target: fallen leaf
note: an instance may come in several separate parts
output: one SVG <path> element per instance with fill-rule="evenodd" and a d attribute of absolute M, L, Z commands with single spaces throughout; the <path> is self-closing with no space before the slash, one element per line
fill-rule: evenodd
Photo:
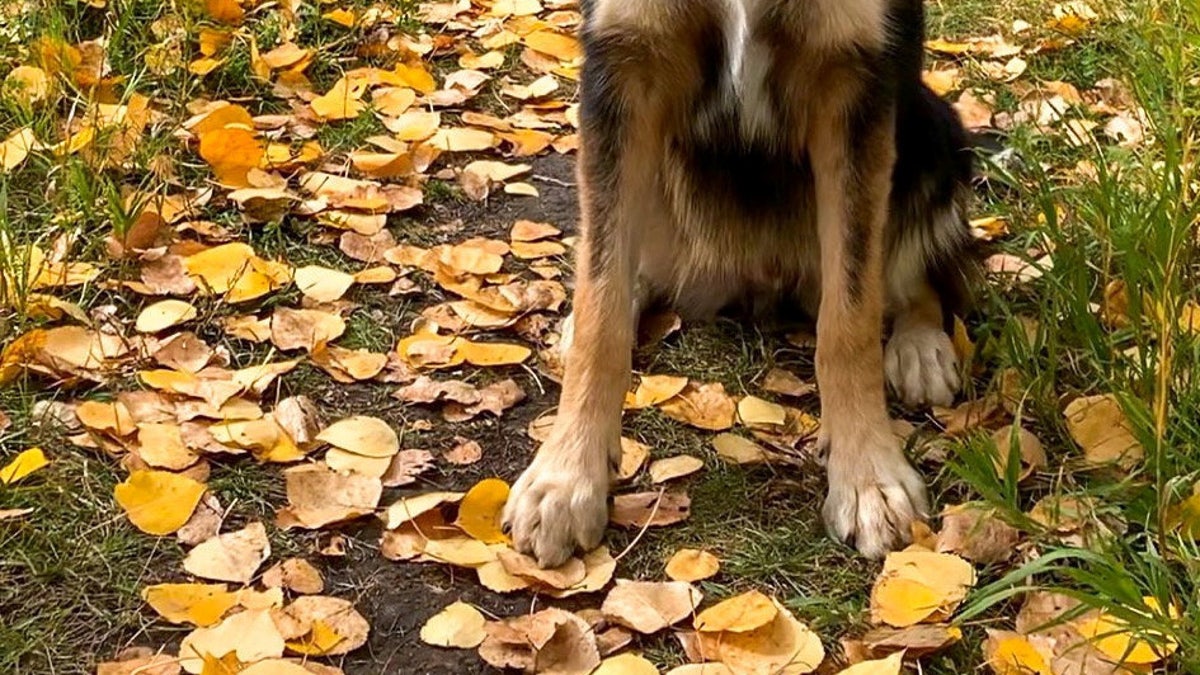
<path fill-rule="evenodd" d="M 432 492 L 414 496 L 402 498 L 389 506 L 383 515 L 384 528 L 389 530 L 394 529 L 445 503 L 452 503 L 460 501 L 466 493 L 454 492 Z"/>
<path fill-rule="evenodd" d="M 1040 440 L 1032 433 L 1022 427 L 1011 425 L 1007 425 L 993 432 L 992 438 L 997 450 L 995 461 L 997 472 L 1002 475 L 1006 473 L 1011 454 L 1012 444 L 1016 444 L 1020 463 L 1019 480 L 1024 480 L 1038 470 L 1046 467 L 1048 462 L 1044 447 Z"/>
<path fill-rule="evenodd" d="M 399 452 L 399 439 L 395 431 L 383 420 L 367 416 L 353 416 L 334 423 L 315 436 L 317 440 L 358 455 L 376 458 L 390 458 Z"/>
<path fill-rule="evenodd" d="M 285 648 L 284 640 L 269 611 L 265 609 L 243 611 L 232 615 L 213 626 L 197 628 L 183 638 L 180 647 L 180 664 L 188 673 L 199 674 L 203 672 L 206 657 L 219 658 L 233 652 L 240 663 L 248 663 L 282 656 Z"/>
<path fill-rule="evenodd" d="M 153 535 L 165 535 L 173 533 L 188 521 L 205 491 L 204 485 L 187 477 L 169 472 L 153 471 L 134 471 L 126 480 L 115 487 L 114 496 L 132 523 L 139 529 Z"/>
<path fill-rule="evenodd" d="M 458 516 L 454 524 L 474 539 L 490 544 L 503 544 L 509 541 L 508 536 L 502 532 L 501 521 L 504 506 L 509 494 L 509 486 L 504 480 L 494 478 L 480 481 L 467 492 L 460 502 Z"/>
<path fill-rule="evenodd" d="M 478 461 L 482 458 L 482 447 L 478 442 L 460 437 L 455 437 L 456 445 L 442 455 L 443 459 L 453 464 L 460 465 L 467 465 L 472 464 Z"/>
<path fill-rule="evenodd" d="M 669 417 L 704 430 L 717 431 L 726 430 L 733 426 L 736 409 L 735 401 L 726 394 L 723 385 L 716 383 L 697 384 L 691 382 L 677 396 L 659 405 L 659 410 Z"/>
<path fill-rule="evenodd" d="M 605 598 L 600 611 L 610 620 L 644 634 L 651 634 L 669 627 L 692 615 L 703 599 L 703 594 L 689 583 L 676 581 L 666 582 L 652 582 L 618 579 L 615 586 Z"/>
<path fill-rule="evenodd" d="M 301 558 L 290 558 L 265 571 L 261 580 L 264 586 L 271 588 L 286 588 L 296 593 L 308 595 L 321 593 L 324 589 L 324 581 L 319 571 L 309 562 Z"/>
<path fill-rule="evenodd" d="M 366 643 L 370 629 L 369 624 L 349 600 L 319 595 L 309 595 L 298 598 L 280 612 L 273 615 L 290 651 L 315 656 L 331 656 L 349 653 Z"/>
<path fill-rule="evenodd" d="M 755 464 L 767 462 L 770 457 L 769 453 L 757 443 L 741 436 L 729 433 L 723 433 L 713 438 L 712 443 L 719 457 L 735 464 Z"/>
<path fill-rule="evenodd" d="M 355 276 L 341 271 L 315 265 L 304 266 L 294 270 L 293 281 L 304 296 L 316 302 L 323 303 L 330 303 L 341 299 L 349 289 L 356 281 Z"/>
<path fill-rule="evenodd" d="M 448 606 L 427 620 L 420 630 L 420 637 L 423 642 L 434 646 L 467 649 L 478 647 L 486 637 L 484 627 L 486 622 L 484 616 L 472 605 L 459 601 Z"/>
<path fill-rule="evenodd" d="M 34 447 L 20 453 L 12 460 L 0 469 L 0 484 L 11 485 L 48 465 L 49 461 L 41 448 Z"/>
<path fill-rule="evenodd" d="M 773 620 L 757 629 L 741 632 L 697 632 L 703 655 L 710 660 L 717 660 L 728 666 L 734 673 L 786 673 L 800 675 L 813 672 L 825 658 L 825 652 L 819 637 L 781 605 L 774 602 L 777 612 Z"/>
<path fill-rule="evenodd" d="M 653 663 L 638 654 L 632 653 L 624 653 L 604 659 L 590 675 L 658 675 L 658 669 Z"/>
<path fill-rule="evenodd" d="M 198 545 L 190 551 L 183 561 L 184 570 L 196 576 L 213 580 L 248 584 L 254 577 L 255 573 L 270 554 L 270 546 L 264 525 L 260 522 L 254 522 L 241 530 L 219 535 Z"/>
<path fill-rule="evenodd" d="M 621 437 L 620 442 L 622 454 L 617 473 L 617 479 L 621 481 L 628 480 L 638 473 L 650 455 L 650 449 L 647 445 L 626 437 Z M 546 439 L 534 439 L 543 441 Z"/>
<path fill-rule="evenodd" d="M 673 457 L 654 461 L 650 466 L 648 470 L 652 483 L 658 484 L 689 475 L 703 468 L 704 463 L 702 459 L 689 455 L 678 455 Z"/>
<path fill-rule="evenodd" d="M 949 507 L 942 512 L 942 527 L 937 536 L 935 550 L 940 553 L 953 553 L 973 562 L 985 565 L 1007 561 L 1016 551 L 1016 547 L 1020 540 L 1020 532 L 999 518 L 993 510 L 978 504 L 963 504 Z"/>
<path fill-rule="evenodd" d="M 701 612 L 694 620 L 694 628 L 700 632 L 719 632 L 726 631 L 740 633 L 757 629 L 773 621 L 778 613 L 778 608 L 771 598 L 756 590 L 748 592 L 729 598 Z"/>
<path fill-rule="evenodd" d="M 703 550 L 686 548 L 678 550 L 670 559 L 666 565 L 665 571 L 668 577 L 675 581 L 692 582 L 698 581 L 712 577 L 718 572 L 720 565 L 718 558 L 711 553 Z"/>
<path fill-rule="evenodd" d="M 640 493 L 614 496 L 609 521 L 621 527 L 638 528 L 649 526 L 664 526 L 676 523 L 688 518 L 690 514 L 690 500 L 686 493 L 674 492 L 646 492 Z"/>
<path fill-rule="evenodd" d="M 289 468 L 284 473 L 287 484 L 288 505 L 277 515 L 282 527 L 297 526 L 314 529 L 373 513 L 382 495 L 382 485 L 379 479 L 353 474 L 341 475 L 320 464 L 312 464 Z"/>
<path fill-rule="evenodd" d="M 773 426 L 783 425 L 786 421 L 787 413 L 783 406 L 752 396 L 745 396 L 737 403 L 738 420 L 743 424 L 750 426 L 762 425 Z"/>
<path fill-rule="evenodd" d="M 295 309 L 284 307 L 277 307 L 271 316 L 270 325 L 271 342 L 281 350 L 301 349 L 311 351 L 340 337 L 346 331 L 346 322 L 336 314 L 320 310 L 310 309 Z"/>
<path fill-rule="evenodd" d="M 851 666 L 844 670 L 840 671 L 839 675 L 900 675 L 903 664 L 904 652 L 897 652 L 883 659 L 864 661 Z"/>
<path fill-rule="evenodd" d="M 171 623 L 180 624 L 188 623 L 201 627 L 210 626 L 218 622 L 230 610 L 238 605 L 238 594 L 228 591 L 225 584 L 172 584 L 168 583 L 145 587 L 140 595 L 158 614 Z"/>
<path fill-rule="evenodd" d="M 583 581 L 587 573 L 586 565 L 578 558 L 571 558 L 558 567 L 548 569 L 540 567 L 536 560 L 529 556 L 522 554 L 510 549 L 501 549 L 496 552 L 499 560 L 510 574 L 528 579 L 534 580 L 549 587 L 562 590 L 570 588 Z"/>
<path fill-rule="evenodd" d="M 1129 470 L 1140 463 L 1144 456 L 1144 448 L 1130 430 L 1130 423 L 1116 397 L 1111 394 L 1075 398 L 1064 410 L 1068 430 L 1075 441 L 1083 449 L 1086 462 L 1093 467 L 1114 464 Z"/>
<path fill-rule="evenodd" d="M 640 409 L 654 406 L 669 400 L 680 394 L 688 384 L 688 378 L 680 376 L 660 375 L 645 375 L 640 378 L 637 390 L 625 396 L 625 409 Z"/>
<path fill-rule="evenodd" d="M 1053 657 L 1052 647 L 1042 638 L 1022 635 L 1014 632 L 988 629 L 986 639 L 983 644 L 983 651 L 987 664 L 996 675 L 1056 675 L 1050 666 L 1050 661 Z"/>
<path fill-rule="evenodd" d="M 179 300 L 169 299 L 152 304 L 141 311 L 135 322 L 135 329 L 140 332 L 147 333 L 155 333 L 194 319 L 198 314 L 196 308 L 189 303 Z"/>
<path fill-rule="evenodd" d="M 907 550 L 888 554 L 883 569 L 876 581 L 871 594 L 871 620 L 902 628 L 931 619 L 937 620 L 947 617 L 975 584 L 976 575 L 970 563 L 955 555 L 917 550 Z"/>
<path fill-rule="evenodd" d="M 816 392 L 816 384 L 805 382 L 793 373 L 779 368 L 772 368 L 765 376 L 762 385 L 765 390 L 771 392 L 794 397 L 803 397 Z"/>

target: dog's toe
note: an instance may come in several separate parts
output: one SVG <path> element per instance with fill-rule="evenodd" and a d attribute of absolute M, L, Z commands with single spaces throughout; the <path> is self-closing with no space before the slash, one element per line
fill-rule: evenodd
<path fill-rule="evenodd" d="M 904 404 L 914 408 L 929 405 L 947 406 L 951 404 L 961 384 L 957 357 L 950 337 L 939 328 L 920 326 L 897 331 L 889 340 L 885 352 L 885 372 L 890 386 Z"/>

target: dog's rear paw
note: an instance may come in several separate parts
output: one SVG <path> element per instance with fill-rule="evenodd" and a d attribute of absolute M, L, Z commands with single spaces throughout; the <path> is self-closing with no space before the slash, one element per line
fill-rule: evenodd
<path fill-rule="evenodd" d="M 927 518 L 928 504 L 923 479 L 906 460 L 895 438 L 886 429 L 849 439 L 829 439 L 832 444 L 828 464 L 829 493 L 823 509 L 824 520 L 831 535 L 841 541 L 853 544 L 864 556 L 874 559 L 883 558 L 889 552 L 910 542 L 912 522 Z M 839 450 L 838 442 L 850 443 Z"/>
<path fill-rule="evenodd" d="M 939 328 L 926 326 L 914 326 L 898 329 L 887 342 L 885 353 L 885 371 L 889 385 L 905 405 L 914 408 L 930 405 L 947 406 L 951 404 L 961 385 L 957 356 L 950 337 Z"/>
<path fill-rule="evenodd" d="M 540 453 L 513 486 L 504 513 L 504 525 L 518 551 L 533 556 L 543 568 L 551 568 L 562 564 L 578 549 L 587 551 L 596 547 L 603 536 L 608 518 L 607 501 L 608 479 L 606 470 L 591 471 L 573 457 L 544 451 Z"/>

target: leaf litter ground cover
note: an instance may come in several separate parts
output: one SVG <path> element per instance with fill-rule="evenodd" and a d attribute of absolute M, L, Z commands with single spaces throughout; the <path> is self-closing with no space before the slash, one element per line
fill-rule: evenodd
<path fill-rule="evenodd" d="M 550 426 L 562 359 L 555 348 L 568 297 L 576 214 L 572 167 L 577 141 L 578 5 L 571 0 L 506 0 L 389 5 L 211 0 L 185 7 L 101 0 L 50 10 L 31 4 L 4 55 L 4 134 L 0 155 L 8 202 L 2 235 L 4 458 L 0 471 L 0 551 L 10 589 L 2 600 L 0 664 L 19 672 L 194 673 L 480 672 L 490 667 L 561 673 L 898 673 L 902 672 L 1137 673 L 1188 667 L 1175 625 L 1195 616 L 1195 598 L 1138 591 L 1091 603 L 1029 583 L 980 613 L 971 599 L 1025 583 L 1003 575 L 1066 550 L 1102 551 L 1130 531 L 1129 517 L 1098 494 L 1063 489 L 1093 476 L 1136 476 L 1154 450 L 1125 394 L 1101 384 L 1064 388 L 1053 416 L 1029 411 L 1039 380 L 999 355 L 987 320 L 956 316 L 955 345 L 976 385 L 957 406 L 895 423 L 941 494 L 944 511 L 880 568 L 821 538 L 816 510 L 823 489 L 813 452 L 820 424 L 809 333 L 732 324 L 681 327 L 669 313 L 644 319 L 607 544 L 547 571 L 512 549 L 498 522 L 509 486 Z M 1081 2 L 1006 5 L 1007 18 L 933 35 L 926 82 L 953 101 L 969 127 L 1072 150 L 1152 148 L 1149 116 L 1118 72 L 1057 71 L 1134 18 Z M 1002 246 L 986 263 L 997 294 L 1027 295 L 1056 270 L 1054 240 L 1035 234 L 1050 218 L 983 200 L 972 223 L 978 237 Z M 1169 304 L 1111 279 L 1088 310 L 1100 324 L 1125 335 L 1154 324 L 1183 340 L 1200 331 L 1195 297 Z M 1186 539 L 1200 531 L 1195 495 L 1167 499 L 1158 528 Z M 1111 167 L 1049 154 L 1062 180 L 1084 181 Z M 1037 345 L 1054 327 L 1018 311 L 1008 337 Z M 70 573 L 72 551 L 79 569 L 107 568 L 106 589 Z M 972 12 L 967 1 L 936 14 L 945 23 Z M 987 474 L 983 488 L 949 464 Z M 1010 488 L 1015 512 L 986 487 Z M 56 600 L 56 578 L 74 585 Z"/>

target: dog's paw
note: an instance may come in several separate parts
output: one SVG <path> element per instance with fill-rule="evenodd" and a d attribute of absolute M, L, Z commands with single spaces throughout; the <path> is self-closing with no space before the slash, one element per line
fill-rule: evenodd
<path fill-rule="evenodd" d="M 608 518 L 607 496 L 609 481 L 608 470 L 604 463 L 588 462 L 578 453 L 565 448 L 554 451 L 544 448 L 513 486 L 505 508 L 503 522 L 516 550 L 534 557 L 543 568 L 550 568 L 563 564 L 577 549 L 588 551 L 596 547 L 603 536 Z"/>
<path fill-rule="evenodd" d="M 824 521 L 831 535 L 841 541 L 853 544 L 864 556 L 874 559 L 883 558 L 889 552 L 910 542 L 912 522 L 928 517 L 928 502 L 923 478 L 905 459 L 897 439 L 886 427 L 845 438 L 829 438 L 828 472 L 829 490 L 823 509 Z"/>
<path fill-rule="evenodd" d="M 957 357 L 950 337 L 939 328 L 926 326 L 915 326 L 898 330 L 888 340 L 885 351 L 885 372 L 890 386 L 906 406 L 915 408 L 928 405 L 947 406 L 952 403 L 961 383 Z"/>

